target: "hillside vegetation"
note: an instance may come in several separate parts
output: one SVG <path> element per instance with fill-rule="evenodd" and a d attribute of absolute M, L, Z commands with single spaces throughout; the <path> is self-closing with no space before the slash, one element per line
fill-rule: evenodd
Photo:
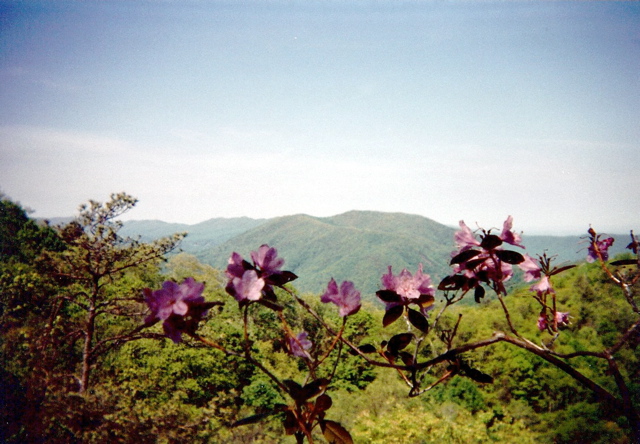
<path fill-rule="evenodd" d="M 268 220 L 235 234 L 239 227 L 218 226 L 230 238 L 211 250 L 211 257 L 223 264 L 215 268 L 186 253 L 170 254 L 182 237 L 178 235 L 147 243 L 128 240 L 114 217 L 135 205 L 135 199 L 122 193 L 105 205 L 92 201 L 74 222 L 56 229 L 36 224 L 16 203 L 0 200 L 0 396 L 0 443 L 296 443 L 285 418 L 294 393 L 305 404 L 318 406 L 321 399 L 329 421 L 338 421 L 358 443 L 634 443 L 630 421 L 620 411 L 619 387 L 629 406 L 640 405 L 640 341 L 637 300 L 640 280 L 633 281 L 627 296 L 598 263 L 584 263 L 553 276 L 553 303 L 569 320 L 552 332 L 539 328 L 540 305 L 527 285 L 512 289 L 499 301 L 488 297 L 476 304 L 472 293 L 463 297 L 471 303 L 452 305 L 438 317 L 448 296 L 438 291 L 425 335 L 401 320 L 382 325 L 390 310 L 368 301 L 347 317 L 341 317 L 332 303 L 321 304 L 319 292 L 300 294 L 274 283 L 278 303 L 240 303 L 223 290 L 228 281 L 223 270 L 229 251 L 237 250 L 246 257 L 263 243 L 273 244 L 286 261 L 285 267 L 305 277 L 306 270 L 327 276 L 365 279 L 368 272 L 375 287 L 390 263 L 397 274 L 404 265 L 413 270 L 419 261 L 445 275 L 454 230 L 418 216 L 355 211 L 325 219 L 299 215 Z M 200 306 L 197 336 L 176 312 L 163 321 L 183 322 L 184 343 L 173 343 L 159 318 L 150 317 L 149 292 L 188 279 L 204 284 Z M 332 331 L 344 327 L 343 338 L 378 360 L 400 357 L 421 362 L 448 354 L 448 358 L 424 370 L 422 387 L 431 387 L 419 396 L 408 398 L 409 369 L 385 368 L 368 363 L 354 349 L 339 351 Z M 507 334 L 515 328 L 534 347 L 549 347 L 535 354 L 508 342 L 494 342 L 480 348 L 464 348 L 468 344 Z M 618 411 L 548 358 L 561 359 L 612 396 Z M 313 341 L 302 355 L 293 353 L 290 335 L 306 332 Z M 614 269 L 631 277 L 638 271 L 634 260 L 627 259 L 626 266 Z M 323 391 L 304 395 L 305 388 L 327 377 Z M 607 365 L 598 352 L 604 349 L 615 355 L 615 368 Z M 315 428 L 312 442 L 325 442 L 328 435 Z M 391 349 L 412 330 L 399 355 Z M 150 239 L 168 228 L 161 223 Z M 284 392 L 273 379 L 287 382 Z M 199 337 L 225 347 L 211 347 Z M 274 376 L 271 380 L 254 362 Z"/>
<path fill-rule="evenodd" d="M 125 223 L 122 233 L 129 236 L 141 235 L 144 242 L 183 231 L 189 234 L 180 247 L 183 251 L 194 255 L 202 262 L 220 269 L 225 268 L 231 252 L 236 251 L 244 256 L 263 243 L 276 247 L 282 257 L 286 257 L 286 267 L 299 276 L 295 286 L 303 292 L 322 292 L 331 277 L 337 280 L 349 279 L 370 299 L 379 288 L 380 278 L 390 264 L 395 272 L 407 268 L 414 272 L 421 262 L 435 283 L 450 272 L 448 264 L 454 246 L 453 235 L 455 229 L 418 215 L 365 211 L 351 211 L 340 215 L 323 218 L 301 215 L 286 216 L 270 219 L 230 218 L 212 219 L 195 225 L 171 224 L 159 221 L 130 221 Z M 526 252 L 533 256 L 546 252 L 556 256 L 556 263 L 580 260 L 584 257 L 585 242 L 577 236 L 525 236 Z M 612 255 L 623 251 L 626 236 L 617 236 L 623 239 L 612 246 Z"/>

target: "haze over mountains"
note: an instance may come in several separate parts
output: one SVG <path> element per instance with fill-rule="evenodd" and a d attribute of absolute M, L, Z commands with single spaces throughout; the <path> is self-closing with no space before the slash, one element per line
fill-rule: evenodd
<path fill-rule="evenodd" d="M 236 251 L 248 259 L 251 251 L 266 243 L 278 249 L 279 255 L 285 259 L 285 269 L 293 271 L 300 277 L 294 284 L 301 292 L 323 292 L 331 276 L 338 281 L 352 280 L 363 293 L 372 295 L 379 288 L 381 276 L 391 264 L 395 273 L 406 267 L 413 273 L 422 262 L 425 272 L 431 274 L 435 285 L 450 272 L 448 263 L 454 248 L 453 235 L 457 228 L 446 226 L 424 217 L 416 215 L 367 211 L 351 211 L 331 217 L 314 217 L 306 215 L 296 215 L 267 219 L 235 218 L 217 218 L 193 225 L 169 223 L 158 221 L 126 221 L 121 233 L 126 236 L 141 236 L 144 242 L 184 230 L 189 233 L 181 247 L 183 251 L 195 255 L 200 261 L 221 269 L 225 268 L 231 252 Z M 557 255 L 557 263 L 583 261 L 586 255 L 586 243 L 578 236 L 523 236 L 523 244 L 527 247 L 526 252 L 534 257 L 538 254 Z M 621 234 L 610 251 L 614 254 L 622 252 L 629 241 Z"/>

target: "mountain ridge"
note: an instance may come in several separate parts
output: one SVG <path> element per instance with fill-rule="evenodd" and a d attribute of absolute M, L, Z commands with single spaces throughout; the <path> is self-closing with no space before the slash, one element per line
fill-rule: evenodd
<path fill-rule="evenodd" d="M 284 268 L 297 274 L 300 278 L 293 283 L 301 292 L 323 292 L 330 278 L 354 281 L 358 289 L 371 296 L 379 287 L 381 277 L 391 265 L 395 274 L 407 267 L 413 274 L 421 262 L 425 272 L 432 276 L 434 284 L 450 272 L 449 261 L 455 246 L 453 236 L 458 228 L 446 226 L 426 217 L 415 214 L 352 210 L 341 214 L 325 217 L 297 214 L 266 219 L 236 218 L 213 218 L 194 225 L 164 222 L 157 220 L 125 220 L 121 235 L 141 238 L 142 242 L 184 231 L 189 233 L 181 245 L 182 251 L 195 255 L 200 261 L 221 269 L 225 268 L 230 255 L 234 250 L 246 258 L 263 243 L 278 249 L 279 256 L 285 259 Z M 582 261 L 586 256 L 586 241 L 578 236 L 557 236 L 523 235 L 523 242 L 527 249 L 511 248 L 535 256 L 544 253 L 556 257 L 556 264 Z M 613 235 L 619 239 L 610 251 L 612 256 L 622 251 L 627 243 L 624 235 Z"/>

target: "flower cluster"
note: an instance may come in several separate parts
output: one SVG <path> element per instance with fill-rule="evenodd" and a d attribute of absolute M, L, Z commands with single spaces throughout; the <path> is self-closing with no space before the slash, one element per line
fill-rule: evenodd
<path fill-rule="evenodd" d="M 403 269 L 398 275 L 394 275 L 391 266 L 388 267 L 388 273 L 381 277 L 383 289 L 375 293 L 381 301 L 385 303 L 385 307 L 386 313 L 383 322 L 385 326 L 393 322 L 401 316 L 406 311 L 409 320 L 414 326 L 422 331 L 426 332 L 428 326 L 426 318 L 427 314 L 433 307 L 435 291 L 432 285 L 430 276 L 423 273 L 423 267 L 421 263 L 413 276 L 407 269 Z M 412 303 L 419 307 L 420 312 L 413 310 L 408 307 Z"/>
<path fill-rule="evenodd" d="M 567 326 L 569 322 L 568 318 L 569 312 L 560 312 L 556 310 L 555 291 L 551 283 L 551 277 L 576 266 L 569 265 L 558 267 L 552 267 L 552 257 L 548 257 L 546 253 L 534 260 L 527 256 L 521 266 L 525 271 L 525 281 L 530 282 L 536 279 L 540 280 L 530 287 L 530 291 L 535 293 L 534 298 L 543 306 L 537 322 L 538 330 L 543 331 L 549 329 L 553 332 L 557 331 L 558 327 L 562 327 Z M 549 311 L 551 317 L 554 321 L 550 323 L 546 312 Z M 552 302 L 548 303 L 548 297 L 551 297 Z"/>
<path fill-rule="evenodd" d="M 361 295 L 359 291 L 355 289 L 353 282 L 349 281 L 343 281 L 339 288 L 334 278 L 331 278 L 326 291 L 321 297 L 321 302 L 326 303 L 332 302 L 339 307 L 339 316 L 344 317 L 357 313 L 361 307 Z"/>
<path fill-rule="evenodd" d="M 308 338 L 308 332 L 303 331 L 295 337 L 289 337 L 288 340 L 289 349 L 292 355 L 297 357 L 306 358 L 310 358 L 308 351 L 313 346 L 312 342 Z"/>
<path fill-rule="evenodd" d="M 264 244 L 256 251 L 251 252 L 252 263 L 245 260 L 238 252 L 233 252 L 229 259 L 226 271 L 229 280 L 225 290 L 240 303 L 244 304 L 256 301 L 268 301 L 275 302 L 276 298 L 273 287 L 280 287 L 298 277 L 291 272 L 280 270 L 284 263 L 283 258 L 278 258 L 276 249 Z"/>
<path fill-rule="evenodd" d="M 586 260 L 591 263 L 601 258 L 603 261 L 607 261 L 609 256 L 608 252 L 608 248 L 614 243 L 614 239 L 611 237 L 607 237 L 602 239 L 603 234 L 597 234 L 591 227 L 588 231 L 590 237 L 589 239 L 588 254 Z"/>
<path fill-rule="evenodd" d="M 210 307 L 222 304 L 218 302 L 206 302 L 202 294 L 204 287 L 204 283 L 198 283 L 192 278 L 187 278 L 180 284 L 170 281 L 164 281 L 162 289 L 154 291 L 148 288 L 143 289 L 145 300 L 151 312 L 145 320 L 145 325 L 151 325 L 159 321 L 163 321 L 163 328 L 166 335 L 175 342 L 178 343 L 182 341 L 182 333 L 194 334 L 200 321 L 207 313 Z"/>
<path fill-rule="evenodd" d="M 555 323 L 553 330 L 557 330 L 557 328 L 564 327 L 568 326 L 569 322 L 569 312 L 557 312 L 556 310 L 553 320 Z M 544 310 L 539 316 L 537 323 L 537 328 L 541 331 L 547 330 L 550 326 L 549 324 L 549 320 Z"/>
<path fill-rule="evenodd" d="M 461 230 L 455 233 L 455 241 L 458 249 L 452 253 L 451 263 L 454 273 L 441 281 L 438 289 L 445 290 L 462 290 L 465 292 L 475 288 L 476 302 L 484 296 L 484 289 L 481 284 L 485 284 L 500 294 L 506 294 L 504 283 L 513 276 L 513 265 L 519 265 L 527 274 L 527 278 L 531 280 L 537 276 L 535 263 L 520 253 L 502 248 L 504 243 L 523 248 L 520 235 L 512 231 L 513 218 L 509 216 L 505 221 L 500 235 L 493 234 L 489 231 L 482 230 L 482 234 L 477 237 L 464 222 L 460 221 Z"/>

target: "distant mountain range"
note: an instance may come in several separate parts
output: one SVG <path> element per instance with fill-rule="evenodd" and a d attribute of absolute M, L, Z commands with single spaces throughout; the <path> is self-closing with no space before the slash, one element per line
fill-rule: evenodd
<path fill-rule="evenodd" d="M 322 292 L 331 277 L 339 281 L 352 280 L 363 293 L 371 295 L 379 288 L 381 276 L 391 264 L 395 273 L 406 267 L 413 273 L 422 262 L 425 272 L 431 274 L 435 284 L 449 273 L 450 254 L 454 249 L 453 235 L 457 228 L 446 226 L 424 217 L 415 215 L 366 211 L 351 211 L 335 216 L 322 218 L 305 215 L 296 215 L 267 219 L 235 218 L 217 218 L 193 225 L 169 223 L 158 221 L 127 221 L 121 231 L 124 236 L 140 236 L 145 241 L 179 232 L 189 232 L 181 247 L 183 251 L 195 255 L 200 261 L 221 269 L 225 268 L 231 252 L 236 251 L 248 259 L 251 251 L 266 243 L 278 249 L 278 254 L 286 260 L 284 268 L 300 276 L 294 285 L 302 292 Z M 525 236 L 522 243 L 527 246 L 526 252 L 533 256 L 544 253 L 556 256 L 557 263 L 583 261 L 586 255 L 586 242 L 576 236 Z M 622 252 L 628 243 L 627 236 L 613 236 L 618 239 L 611 251 L 613 255 Z"/>

